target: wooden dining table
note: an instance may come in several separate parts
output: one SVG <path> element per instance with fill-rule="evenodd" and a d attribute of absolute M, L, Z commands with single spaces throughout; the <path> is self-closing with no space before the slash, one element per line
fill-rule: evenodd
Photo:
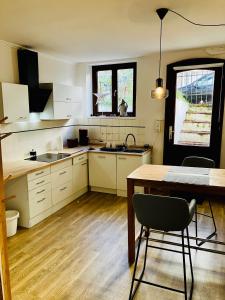
<path fill-rule="evenodd" d="M 197 168 L 195 173 L 195 169 L 192 174 L 188 174 L 190 177 L 190 183 L 185 180 L 182 182 L 182 178 L 185 178 L 186 171 L 186 167 L 176 167 L 165 165 L 157 165 L 145 164 L 133 171 L 127 178 L 127 200 L 128 234 L 128 260 L 131 265 L 135 259 L 135 216 L 132 202 L 135 186 L 139 186 L 144 187 L 144 193 L 151 193 L 151 190 L 158 190 L 160 192 L 178 191 L 195 193 L 207 196 L 215 195 L 220 196 L 225 198 L 225 169 L 208 169 L 207 182 L 201 182 L 201 176 L 206 176 L 201 173 L 201 168 Z M 170 176 L 167 175 L 170 174 L 173 169 L 173 176 L 177 175 L 181 180 L 175 181 L 173 177 L 170 181 Z M 196 177 L 196 181 L 192 179 Z"/>

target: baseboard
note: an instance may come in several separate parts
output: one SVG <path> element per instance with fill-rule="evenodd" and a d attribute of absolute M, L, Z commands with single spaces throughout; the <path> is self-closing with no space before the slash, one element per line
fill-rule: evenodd
<path fill-rule="evenodd" d="M 117 192 L 117 190 L 115 189 L 111 189 L 99 187 L 95 187 L 91 186 L 90 188 L 92 192 L 93 191 L 103 193 L 116 194 Z"/>
<path fill-rule="evenodd" d="M 117 190 L 117 196 L 123 197 L 127 197 L 127 190 Z"/>

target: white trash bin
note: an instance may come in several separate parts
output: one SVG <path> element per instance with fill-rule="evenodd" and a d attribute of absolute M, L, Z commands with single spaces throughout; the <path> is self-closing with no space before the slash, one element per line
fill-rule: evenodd
<path fill-rule="evenodd" d="M 6 213 L 6 221 L 7 233 L 7 237 L 10 237 L 16 234 L 17 230 L 17 224 L 19 216 L 19 212 L 15 210 L 7 210 Z"/>

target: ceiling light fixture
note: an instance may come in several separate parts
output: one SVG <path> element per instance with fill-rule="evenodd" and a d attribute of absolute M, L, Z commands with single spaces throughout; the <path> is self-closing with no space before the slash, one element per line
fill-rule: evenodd
<path fill-rule="evenodd" d="M 160 36 L 159 55 L 159 64 L 158 73 L 158 77 L 156 80 L 156 87 L 155 89 L 151 91 L 151 97 L 154 99 L 159 100 L 163 100 L 168 97 L 169 93 L 168 94 L 168 90 L 163 87 L 163 80 L 161 77 L 161 70 L 162 52 L 162 34 L 163 20 L 166 15 L 168 11 L 168 9 L 166 8 L 159 8 L 161 9 L 157 9 L 156 11 L 160 19 Z"/>
<path fill-rule="evenodd" d="M 161 71 L 162 51 L 162 34 L 163 20 L 166 15 L 169 11 L 175 14 L 193 25 L 197 26 L 208 27 L 212 27 L 225 26 L 225 24 L 224 23 L 216 24 L 203 24 L 194 22 L 185 17 L 179 13 L 170 9 L 166 8 L 160 8 L 155 11 L 160 19 L 160 36 L 159 55 L 159 60 L 158 77 L 156 80 L 156 87 L 155 89 L 151 91 L 151 97 L 154 99 L 159 100 L 163 100 L 167 98 L 169 94 L 169 91 L 163 87 L 163 80 L 161 77 Z"/>

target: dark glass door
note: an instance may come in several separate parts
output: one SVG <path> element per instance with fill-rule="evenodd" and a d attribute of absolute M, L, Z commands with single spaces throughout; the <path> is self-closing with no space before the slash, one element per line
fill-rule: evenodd
<path fill-rule="evenodd" d="M 167 70 L 167 86 L 170 94 L 166 101 L 165 116 L 164 151 L 164 164 L 176 165 L 180 165 L 186 156 L 194 155 L 207 157 L 213 159 L 218 167 L 220 162 L 221 142 L 223 118 L 224 96 L 224 61 L 219 59 L 194 59 L 192 60 L 187 60 L 168 65 Z"/>

